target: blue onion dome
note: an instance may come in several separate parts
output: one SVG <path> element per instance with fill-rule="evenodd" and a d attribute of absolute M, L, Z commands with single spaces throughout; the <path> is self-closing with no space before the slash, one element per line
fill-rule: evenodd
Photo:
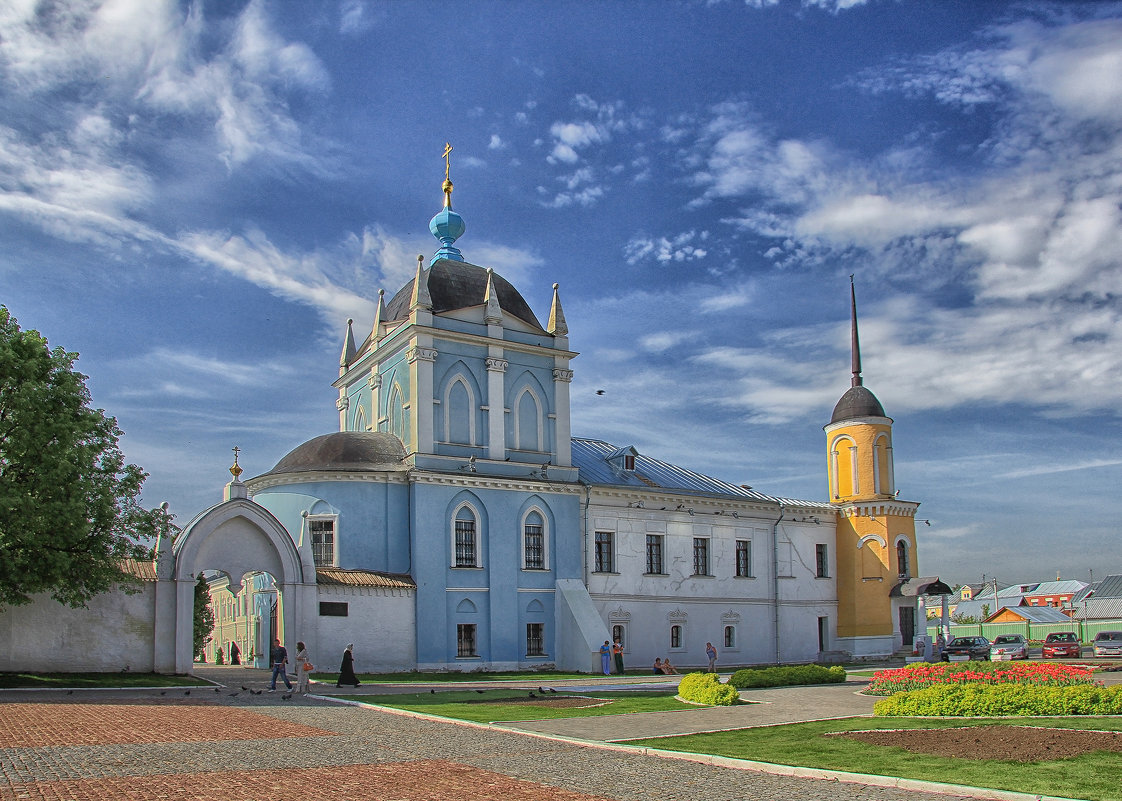
<path fill-rule="evenodd" d="M 444 208 L 431 219 L 429 226 L 431 232 L 441 243 L 441 247 L 434 255 L 430 265 L 443 257 L 460 261 L 464 260 L 463 253 L 453 245 L 457 239 L 462 236 L 466 229 L 466 224 L 461 216 L 452 210 L 451 203 L 452 182 L 446 178 L 443 184 L 443 188 L 445 197 Z"/>

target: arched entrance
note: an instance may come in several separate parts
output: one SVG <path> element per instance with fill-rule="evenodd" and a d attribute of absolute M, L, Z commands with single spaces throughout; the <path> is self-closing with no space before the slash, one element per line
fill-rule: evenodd
<path fill-rule="evenodd" d="M 299 637 L 313 650 L 316 644 L 316 574 L 310 553 L 302 554 L 286 529 L 269 511 L 245 497 L 245 487 L 236 481 L 228 486 L 228 500 L 211 508 L 192 521 L 176 538 L 171 549 L 171 570 L 161 571 L 161 594 L 157 596 L 156 642 L 165 644 L 165 653 L 157 656 L 158 664 L 172 663 L 174 673 L 190 673 L 193 666 L 193 610 L 195 581 L 202 570 L 217 571 L 229 577 L 229 589 L 235 596 L 240 591 L 243 577 L 264 572 L 272 577 L 284 611 L 276 635 L 291 649 Z M 161 629 L 166 632 L 173 625 L 173 637 L 161 637 Z M 174 585 L 174 598 L 168 590 Z"/>

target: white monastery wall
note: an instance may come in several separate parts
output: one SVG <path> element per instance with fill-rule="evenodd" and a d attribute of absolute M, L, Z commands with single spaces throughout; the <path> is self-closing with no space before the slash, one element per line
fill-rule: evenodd
<path fill-rule="evenodd" d="M 319 602 L 348 603 L 348 615 L 344 617 L 317 615 L 318 610 L 312 610 L 312 619 L 318 621 L 318 652 L 309 655 L 318 670 L 338 671 L 346 644 L 354 643 L 355 673 L 409 671 L 416 667 L 414 591 L 361 587 L 335 587 L 327 588 L 320 586 L 318 594 Z M 305 639 L 298 630 L 296 639 Z"/>

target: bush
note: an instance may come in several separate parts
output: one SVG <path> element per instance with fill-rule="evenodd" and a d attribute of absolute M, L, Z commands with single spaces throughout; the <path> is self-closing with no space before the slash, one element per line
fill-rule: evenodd
<path fill-rule="evenodd" d="M 839 666 L 825 667 L 814 664 L 808 665 L 737 670 L 729 679 L 729 684 L 739 689 L 765 687 L 789 686 L 845 682 L 846 676 L 845 668 Z"/>
<path fill-rule="evenodd" d="M 1122 685 L 1111 686 L 1083 685 L 1060 687 L 1047 687 L 1008 683 L 995 685 L 973 683 L 940 685 L 918 690 L 898 693 L 875 703 L 874 716 L 1036 716 L 1091 715 L 1122 715 Z"/>
<path fill-rule="evenodd" d="M 716 674 L 704 673 L 691 673 L 684 676 L 679 684 L 678 695 L 683 700 L 695 703 L 710 705 L 733 705 L 738 701 L 739 697 L 735 688 L 726 684 L 722 684 Z"/>

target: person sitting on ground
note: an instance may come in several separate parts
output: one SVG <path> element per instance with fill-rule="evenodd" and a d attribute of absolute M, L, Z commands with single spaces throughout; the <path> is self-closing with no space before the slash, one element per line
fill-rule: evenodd
<path fill-rule="evenodd" d="M 679 673 L 670 662 L 668 658 L 664 658 L 662 664 L 662 673 L 669 675 Z"/>
<path fill-rule="evenodd" d="M 663 674 L 662 663 L 661 659 L 656 657 L 654 661 L 652 672 L 655 674 Z"/>

